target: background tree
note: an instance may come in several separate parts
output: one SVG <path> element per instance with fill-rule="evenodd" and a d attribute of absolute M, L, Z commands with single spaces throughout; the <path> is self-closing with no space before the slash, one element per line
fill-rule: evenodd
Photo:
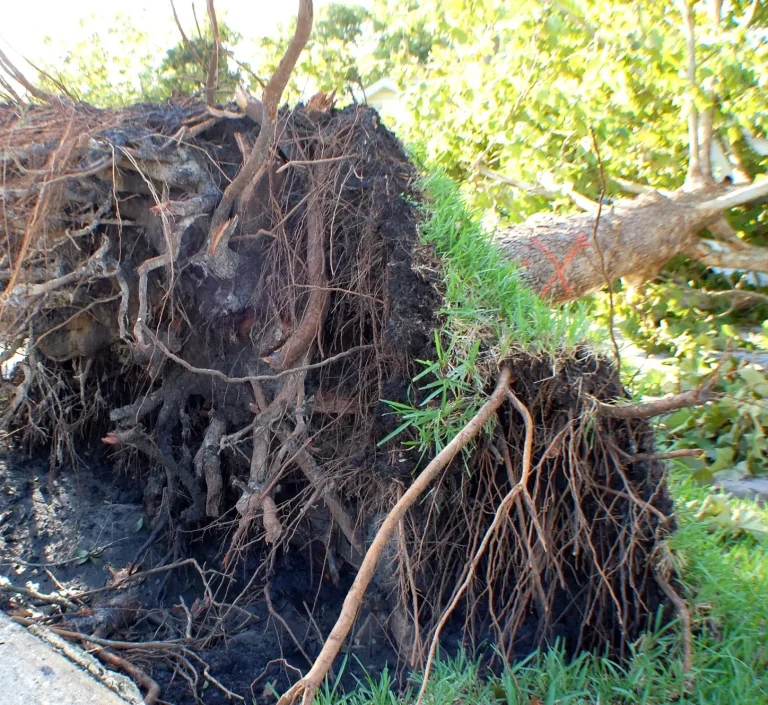
<path fill-rule="evenodd" d="M 210 20 L 196 24 L 194 33 L 183 32 L 179 42 L 163 53 L 150 43 L 147 32 L 136 28 L 134 22 L 119 14 L 106 29 L 98 29 L 95 18 L 83 20 L 81 24 L 88 36 L 67 49 L 58 63 L 42 66 L 41 86 L 53 93 L 64 90 L 75 99 L 100 107 L 122 107 L 138 102 L 158 102 L 174 97 L 204 96 L 208 69 L 214 46 Z M 249 71 L 247 64 L 234 62 L 232 48 L 242 38 L 224 23 L 218 22 L 218 29 L 221 48 L 218 57 L 218 84 L 215 95 L 216 102 L 225 103 L 231 100 L 237 85 Z"/>

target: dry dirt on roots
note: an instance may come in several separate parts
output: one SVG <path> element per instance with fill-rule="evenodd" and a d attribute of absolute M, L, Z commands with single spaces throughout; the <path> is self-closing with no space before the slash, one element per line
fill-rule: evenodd
<path fill-rule="evenodd" d="M 187 103 L 102 112 L 79 104 L 22 110 L 0 105 L 3 241 L 0 335 L 8 352 L 24 357 L 4 384 L 3 421 L 11 447 L 49 453 L 50 472 L 38 461 L 6 461 L 4 572 L 17 586 L 34 576 L 44 594 L 60 583 L 98 592 L 47 604 L 44 618 L 54 626 L 112 640 L 109 648 L 154 677 L 172 702 L 224 702 L 229 691 L 265 702 L 307 670 L 337 618 L 344 595 L 379 524 L 428 459 L 402 447 L 405 436 L 377 445 L 398 423 L 381 399 L 419 401 L 410 383 L 419 359 L 429 359 L 441 301 L 439 263 L 418 243 L 415 174 L 397 140 L 381 124 L 375 111 L 358 105 L 341 111 L 300 107 L 279 113 L 276 142 L 263 167 L 219 224 L 211 216 L 260 131 L 250 118 Z M 612 365 L 584 350 L 553 360 L 521 353 L 508 361 L 519 405 L 504 403 L 472 450 L 445 469 L 432 490 L 405 516 L 384 555 L 345 649 L 374 672 L 385 664 L 400 672 L 423 665 L 437 629 L 445 651 L 489 643 L 511 659 L 562 636 L 570 650 L 609 646 L 621 656 L 666 601 L 655 567 L 664 536 L 671 528 L 671 506 L 647 421 L 600 417 L 594 403 L 624 397 Z M 46 600 L 5 590 L 6 605 L 28 619 L 42 616 L 22 605 Z M 531 472 L 513 501 L 507 501 L 528 457 Z M 96 555 L 81 552 L 116 542 Z M 72 559 L 67 565 L 26 566 Z"/>

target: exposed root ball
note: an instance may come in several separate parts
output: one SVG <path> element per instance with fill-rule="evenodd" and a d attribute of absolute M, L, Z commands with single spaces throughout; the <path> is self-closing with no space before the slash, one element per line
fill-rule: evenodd
<path fill-rule="evenodd" d="M 405 400 L 418 359 L 430 358 L 440 303 L 440 267 L 418 240 L 413 167 L 373 110 L 358 105 L 341 111 L 285 110 L 278 117 L 276 142 L 264 166 L 219 223 L 210 217 L 260 131 L 252 120 L 187 103 L 102 112 L 80 104 L 24 110 L 0 105 L 0 146 L 4 293 L 0 305 L 0 335 L 7 353 L 21 358 L 5 385 L 3 422 L 12 443 L 49 446 L 53 463 L 74 462 L 83 444 L 101 442 L 117 466 L 139 477 L 153 527 L 181 528 L 217 542 L 217 567 L 232 575 L 247 562 L 250 567 L 238 605 L 268 597 L 282 565 L 298 560 L 311 567 L 306 603 L 324 580 L 340 584 L 358 565 L 380 522 L 421 468 L 422 458 L 397 438 L 377 446 L 399 423 L 381 399 Z M 422 665 L 439 623 L 445 647 L 490 642 L 511 658 L 562 636 L 571 650 L 609 645 L 622 654 L 666 599 L 653 574 L 654 555 L 671 523 L 660 464 L 633 457 L 654 450 L 648 423 L 596 417 L 592 398 L 610 402 L 624 395 L 611 365 L 583 351 L 553 361 L 522 353 L 511 360 L 514 395 L 533 418 L 531 477 L 481 545 L 503 500 L 520 478 L 526 436 L 519 409 L 505 401 L 491 434 L 482 435 L 471 454 L 454 461 L 425 499 L 408 513 L 383 558 L 359 623 L 382 622 L 403 664 Z M 222 627 L 209 613 L 198 626 L 207 644 L 222 636 Z M 282 619 L 268 598 L 269 615 Z"/>
<path fill-rule="evenodd" d="M 525 656 L 537 646 L 563 640 L 568 650 L 612 648 L 615 654 L 625 654 L 628 644 L 638 637 L 666 599 L 653 574 L 654 555 L 672 525 L 672 504 L 664 486 L 664 467 L 656 460 L 635 460 L 634 455 L 653 453 L 653 434 L 646 421 L 622 422 L 593 415 L 591 399 L 617 399 L 624 395 L 612 364 L 584 350 L 569 358 L 546 360 L 521 356 L 513 361 L 514 391 L 533 418 L 533 447 L 530 480 L 501 518 L 467 588 L 442 632 L 445 644 L 495 643 L 509 659 Z M 526 434 L 523 416 L 508 404 L 500 416 L 495 435 L 486 437 L 465 466 L 459 464 L 441 480 L 431 499 L 408 523 L 411 568 L 420 597 L 418 601 L 424 639 L 416 650 L 421 654 L 468 567 L 504 498 L 520 480 Z M 403 606 L 409 610 L 415 603 L 407 589 L 407 566 L 401 564 Z"/>

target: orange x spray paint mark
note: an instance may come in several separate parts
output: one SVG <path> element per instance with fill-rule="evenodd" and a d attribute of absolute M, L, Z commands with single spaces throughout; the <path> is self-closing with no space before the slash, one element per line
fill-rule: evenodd
<path fill-rule="evenodd" d="M 565 271 L 579 251 L 589 246 L 589 242 L 583 233 L 580 232 L 570 249 L 561 263 L 553 253 L 542 243 L 536 238 L 532 238 L 533 244 L 544 253 L 553 265 L 555 272 L 540 293 L 542 297 L 547 295 L 554 284 L 559 280 L 563 290 L 568 296 L 573 297 L 574 293 L 566 278 Z"/>

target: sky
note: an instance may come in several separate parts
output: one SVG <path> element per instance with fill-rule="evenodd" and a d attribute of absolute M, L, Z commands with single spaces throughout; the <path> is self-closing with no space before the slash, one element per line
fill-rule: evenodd
<path fill-rule="evenodd" d="M 50 63 L 55 61 L 68 46 L 73 46 L 90 32 L 115 25 L 115 16 L 121 14 L 149 35 L 150 45 L 167 48 L 180 41 L 174 21 L 169 0 L 0 0 L 0 46 L 25 73 L 31 73 L 21 60 L 21 56 L 35 63 Z M 286 21 L 298 11 L 298 0 L 216 0 L 216 14 L 245 39 L 272 35 L 278 24 Z M 176 9 L 188 35 L 193 34 L 195 26 L 191 0 L 176 0 Z M 201 22 L 206 15 L 206 0 L 195 0 L 197 16 Z M 356 4 L 370 5 L 372 0 L 344 0 Z M 330 0 L 315 0 L 315 8 L 327 4 Z M 84 19 L 88 29 L 84 30 L 80 25 Z"/>

